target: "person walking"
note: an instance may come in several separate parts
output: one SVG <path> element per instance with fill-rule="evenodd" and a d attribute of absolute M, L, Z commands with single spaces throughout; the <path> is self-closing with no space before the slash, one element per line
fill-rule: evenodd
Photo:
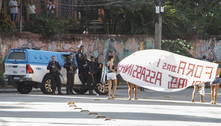
<path fill-rule="evenodd" d="M 114 65 L 114 57 L 112 56 L 108 56 L 107 64 L 108 70 L 107 76 L 108 84 L 108 99 L 112 99 L 116 97 L 115 96 L 117 85 L 116 70 L 116 69 Z"/>
<path fill-rule="evenodd" d="M 52 88 L 53 88 L 52 91 L 54 92 L 52 92 L 54 95 L 57 87 L 58 93 L 58 95 L 62 95 L 61 88 L 61 84 L 60 75 L 59 77 L 60 73 L 61 67 L 57 61 L 56 62 L 56 58 L 57 57 L 53 56 L 52 55 L 51 60 L 48 64 L 47 68 L 50 72 L 50 76 L 51 75 L 53 79 Z"/>
<path fill-rule="evenodd" d="M 69 55 L 68 57 L 67 55 L 66 63 L 65 61 L 64 68 L 66 68 L 67 74 L 67 80 L 66 89 L 66 93 L 67 95 L 71 95 L 74 94 L 73 91 L 74 78 L 75 72 L 77 68 L 77 66 L 73 63 L 71 55 Z"/>

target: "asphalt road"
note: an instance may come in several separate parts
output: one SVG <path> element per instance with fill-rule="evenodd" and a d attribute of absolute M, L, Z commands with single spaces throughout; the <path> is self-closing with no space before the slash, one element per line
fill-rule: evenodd
<path fill-rule="evenodd" d="M 217 126 L 221 125 L 221 97 L 219 94 L 218 105 L 211 105 L 209 102 L 209 89 L 206 90 L 206 103 L 200 103 L 198 102 L 194 103 L 190 102 L 192 89 L 190 88 L 180 92 L 172 93 L 164 93 L 147 90 L 138 93 L 140 99 L 136 100 L 127 101 L 127 90 L 123 88 L 117 90 L 117 98 L 113 100 L 107 100 L 106 96 L 88 95 L 43 95 L 38 89 L 28 94 L 18 94 L 14 89 L 0 89 L 0 126 L 57 126 L 55 125 L 64 126 L 81 126 L 85 125 L 94 126 L 104 125 L 119 126 L 127 125 L 128 126 L 169 126 L 173 125 L 186 126 Z M 197 94 L 196 101 L 199 101 L 199 97 Z"/>

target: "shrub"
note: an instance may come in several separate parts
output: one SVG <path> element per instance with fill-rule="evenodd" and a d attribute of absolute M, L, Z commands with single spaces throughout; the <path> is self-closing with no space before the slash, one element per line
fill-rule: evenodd
<path fill-rule="evenodd" d="M 175 40 L 162 40 L 161 48 L 164 50 L 165 50 L 178 54 L 190 57 L 192 57 L 191 53 L 188 51 L 192 49 L 192 46 L 185 41 L 187 40 L 177 39 Z"/>
<path fill-rule="evenodd" d="M 0 32 L 11 32 L 13 30 L 12 23 L 7 17 L 5 14 L 1 13 L 0 16 Z"/>
<path fill-rule="evenodd" d="M 35 33 L 41 34 L 44 37 L 49 37 L 56 34 L 64 32 L 65 21 L 63 21 L 51 16 L 47 16 L 43 15 L 44 16 L 38 16 L 34 18 L 33 19 L 33 20 L 28 22 L 28 23 L 25 24 L 25 30 L 28 31 Z"/>

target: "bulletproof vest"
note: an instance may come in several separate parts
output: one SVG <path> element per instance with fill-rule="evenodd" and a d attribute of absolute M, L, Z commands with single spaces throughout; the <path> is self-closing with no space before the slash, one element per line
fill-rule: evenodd
<path fill-rule="evenodd" d="M 51 67 L 50 71 L 53 72 L 58 72 L 59 70 L 59 68 L 56 62 L 51 62 Z"/>

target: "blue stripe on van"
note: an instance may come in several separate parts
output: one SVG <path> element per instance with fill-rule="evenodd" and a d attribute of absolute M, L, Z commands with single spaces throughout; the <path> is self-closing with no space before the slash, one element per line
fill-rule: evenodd
<path fill-rule="evenodd" d="M 56 52 L 40 50 L 26 49 L 11 49 L 6 57 L 5 63 L 14 63 L 16 64 L 23 63 L 37 65 L 46 65 L 50 62 L 51 58 L 51 56 L 56 56 L 56 58 L 60 65 L 63 66 L 64 64 L 64 58 L 63 60 L 62 55 L 72 54 L 70 53 L 72 52 Z M 15 52 L 24 52 L 25 54 L 25 58 L 26 56 L 25 60 L 16 60 L 8 59 L 9 54 Z"/>

